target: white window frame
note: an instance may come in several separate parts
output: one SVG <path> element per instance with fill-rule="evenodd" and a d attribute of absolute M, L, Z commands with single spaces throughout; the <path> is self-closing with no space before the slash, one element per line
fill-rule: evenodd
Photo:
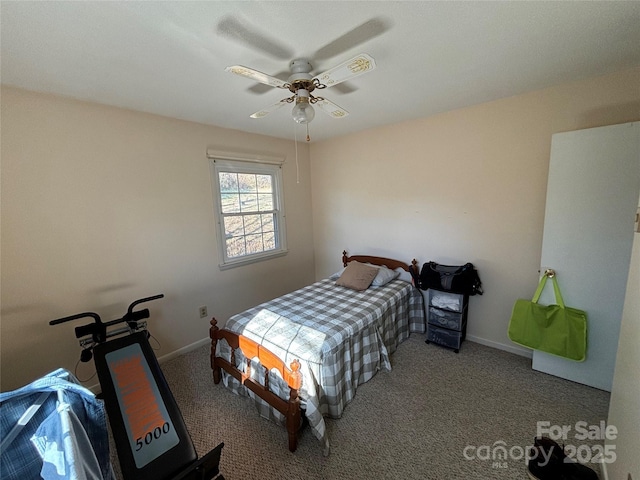
<path fill-rule="evenodd" d="M 213 201 L 216 220 L 216 225 L 218 240 L 219 267 L 222 270 L 253 263 L 284 255 L 288 252 L 286 244 L 286 235 L 282 173 L 282 166 L 278 163 L 257 161 L 253 159 L 241 159 L 217 158 L 210 156 L 210 171 L 214 197 Z M 222 211 L 222 202 L 219 177 L 220 172 L 263 174 L 271 175 L 274 181 L 274 215 L 276 248 L 269 251 L 235 257 L 228 257 L 224 229 L 224 215 Z"/>

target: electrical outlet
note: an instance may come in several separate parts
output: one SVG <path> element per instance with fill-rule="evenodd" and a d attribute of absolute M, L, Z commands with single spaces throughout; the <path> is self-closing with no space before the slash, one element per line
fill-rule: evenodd
<path fill-rule="evenodd" d="M 204 318 L 207 317 L 207 308 L 206 306 L 203 306 L 199 307 L 199 314 L 200 318 Z"/>

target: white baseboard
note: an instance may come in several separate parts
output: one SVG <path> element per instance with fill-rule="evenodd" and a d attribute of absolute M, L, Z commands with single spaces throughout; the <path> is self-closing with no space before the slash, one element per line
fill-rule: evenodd
<path fill-rule="evenodd" d="M 533 351 L 516 346 L 508 345 L 478 337 L 471 335 L 467 335 L 466 338 L 467 340 L 487 346 L 508 352 L 531 359 L 533 356 Z"/>
<path fill-rule="evenodd" d="M 161 364 L 165 362 L 173 359 L 181 355 L 197 349 L 207 344 L 210 344 L 211 340 L 209 337 L 206 337 L 193 343 L 169 353 L 158 358 L 158 362 Z"/>

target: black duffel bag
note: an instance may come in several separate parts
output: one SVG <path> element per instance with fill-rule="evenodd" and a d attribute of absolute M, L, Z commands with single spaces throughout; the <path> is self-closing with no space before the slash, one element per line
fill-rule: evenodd
<path fill-rule="evenodd" d="M 460 294 L 471 295 L 483 295 L 482 285 L 477 271 L 472 263 L 467 263 L 461 266 L 442 265 L 435 262 L 428 262 L 422 265 L 419 281 L 419 289 L 426 290 L 430 288 Z"/>

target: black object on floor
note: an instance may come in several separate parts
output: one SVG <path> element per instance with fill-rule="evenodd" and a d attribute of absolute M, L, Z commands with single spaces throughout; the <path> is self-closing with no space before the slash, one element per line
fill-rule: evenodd
<path fill-rule="evenodd" d="M 597 474 L 590 468 L 568 457 L 558 443 L 547 437 L 536 437 L 530 453 L 531 458 L 528 463 L 527 470 L 529 477 L 535 480 L 598 480 Z"/>

